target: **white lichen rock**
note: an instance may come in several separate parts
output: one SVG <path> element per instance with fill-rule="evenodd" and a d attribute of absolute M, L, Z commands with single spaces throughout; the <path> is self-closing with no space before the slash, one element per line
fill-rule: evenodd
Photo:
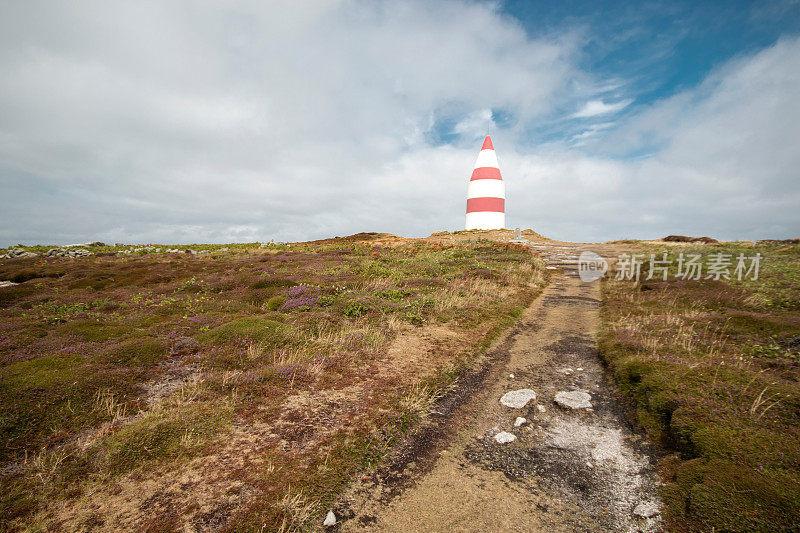
<path fill-rule="evenodd" d="M 508 407 L 520 409 L 525 407 L 529 401 L 536 399 L 536 393 L 530 389 L 521 389 L 508 392 L 501 397 L 500 402 L 503 405 Z"/>
<path fill-rule="evenodd" d="M 591 399 L 591 395 L 584 391 L 577 390 L 575 391 L 562 391 L 557 393 L 554 399 L 555 403 L 564 408 L 573 409 L 588 409 L 592 408 Z"/>
<path fill-rule="evenodd" d="M 641 518 L 650 518 L 660 513 L 660 507 L 658 503 L 654 501 L 643 501 L 636 505 L 633 511 L 634 516 Z"/>
<path fill-rule="evenodd" d="M 510 443 L 517 439 L 516 435 L 505 431 L 502 431 L 494 436 L 494 440 L 500 444 Z"/>

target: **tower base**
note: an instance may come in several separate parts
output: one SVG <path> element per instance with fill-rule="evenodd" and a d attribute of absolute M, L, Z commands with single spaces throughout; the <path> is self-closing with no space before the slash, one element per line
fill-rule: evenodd
<path fill-rule="evenodd" d="M 465 230 L 476 229 L 481 229 L 488 230 L 505 228 L 505 213 L 497 212 L 480 211 L 466 214 Z"/>

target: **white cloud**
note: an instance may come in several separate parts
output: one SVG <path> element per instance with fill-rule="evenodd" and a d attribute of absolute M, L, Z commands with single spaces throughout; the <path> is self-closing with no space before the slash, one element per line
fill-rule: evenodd
<path fill-rule="evenodd" d="M 575 118 L 586 118 L 613 113 L 620 111 L 632 103 L 633 99 L 628 99 L 608 104 L 601 100 L 590 100 L 578 111 L 571 116 Z"/>
<path fill-rule="evenodd" d="M 800 93 L 800 39 L 786 39 L 756 54 L 739 58 L 715 70 L 701 86 L 656 103 L 631 119 L 612 134 L 594 142 L 592 154 L 646 151 L 651 154 L 647 158 L 621 159 L 572 151 L 554 152 L 544 156 L 531 171 L 518 170 L 524 177 L 526 189 L 539 193 L 523 197 L 525 218 L 515 225 L 529 225 L 563 238 L 582 239 L 591 234 L 594 238 L 653 237 L 671 233 L 712 236 L 729 239 L 786 238 L 800 236 L 800 173 L 800 107 L 796 105 L 796 95 Z M 597 178 L 591 189 L 581 179 L 589 176 Z M 564 206 L 575 206 L 563 215 Z M 504 175 L 513 175 L 506 167 Z"/>
<path fill-rule="evenodd" d="M 481 138 L 489 133 L 491 127 L 495 126 L 492 116 L 492 111 L 489 109 L 481 109 L 469 114 L 454 126 L 452 132 L 472 140 Z"/>
<path fill-rule="evenodd" d="M 575 70 L 576 43 L 569 37 L 532 40 L 517 23 L 489 5 L 454 2 L 338 2 L 202 4 L 156 3 L 10 4 L 0 19 L 0 217 L 0 242 L 73 242 L 93 239 L 156 242 L 221 242 L 235 240 L 304 239 L 374 230 L 414 236 L 462 226 L 467 182 L 479 145 L 474 142 L 492 122 L 491 109 L 503 109 L 515 116 L 514 128 L 492 130 L 508 192 L 508 222 L 559 238 L 585 240 L 681 233 L 731 237 L 791 236 L 800 228 L 798 185 L 800 110 L 794 100 L 800 89 L 800 40 L 789 40 L 721 67 L 700 87 L 659 102 L 617 124 L 608 119 L 568 141 L 530 148 L 524 132 L 568 103 L 593 97 L 585 90 L 570 94 L 571 86 L 596 87 L 591 74 Z M 452 131 L 463 139 L 453 147 L 428 144 L 440 112 L 456 118 Z M 612 115 L 632 102 L 592 100 L 575 115 L 584 118 Z M 635 160 L 619 157 L 622 152 L 651 154 Z"/>
<path fill-rule="evenodd" d="M 530 39 L 513 19 L 500 15 L 493 5 L 454 2 L 349 2 L 205 4 L 185 3 L 155 4 L 94 2 L 68 6 L 28 3 L 5 7 L 0 22 L 0 109 L 0 178 L 4 187 L 1 240 L 73 241 L 99 234 L 107 239 L 210 240 L 241 234 L 240 228 L 252 228 L 251 238 L 304 238 L 363 230 L 378 225 L 399 233 L 424 233 L 438 229 L 442 218 L 424 223 L 394 214 L 406 208 L 389 197 L 371 219 L 365 219 L 381 190 L 368 191 L 363 184 L 412 151 L 433 154 L 424 142 L 438 108 L 468 117 L 455 128 L 466 137 L 485 126 L 490 107 L 506 109 L 524 121 L 550 110 L 553 96 L 572 74 L 569 43 Z M 430 163 L 426 181 L 438 166 Z"/>

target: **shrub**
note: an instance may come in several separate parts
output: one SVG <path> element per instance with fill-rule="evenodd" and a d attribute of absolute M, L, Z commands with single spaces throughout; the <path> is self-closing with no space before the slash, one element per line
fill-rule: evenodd
<path fill-rule="evenodd" d="M 33 279 L 42 278 L 46 275 L 43 273 L 33 271 L 23 270 L 11 276 L 10 281 L 17 283 L 21 283 Z"/>
<path fill-rule="evenodd" d="M 384 290 L 377 291 L 377 295 L 382 298 L 387 300 L 394 301 L 401 301 L 412 293 L 408 290 L 398 289 L 386 289 Z"/>
<path fill-rule="evenodd" d="M 318 299 L 317 304 L 318 305 L 322 307 L 328 307 L 334 304 L 336 300 L 334 296 L 330 295 L 323 295 Z"/>
<path fill-rule="evenodd" d="M 344 307 L 343 314 L 346 316 L 356 318 L 354 317 L 359 317 L 367 313 L 370 309 L 369 307 L 360 302 L 355 301 L 351 301 Z"/>
<path fill-rule="evenodd" d="M 412 324 L 418 326 L 424 324 L 424 317 L 419 313 L 415 311 L 410 311 L 405 314 L 405 319 Z"/>
<path fill-rule="evenodd" d="M 254 283 L 249 287 L 252 289 L 260 289 L 273 288 L 288 287 L 292 287 L 297 285 L 297 283 L 293 281 L 284 279 L 263 279 L 265 280 L 260 280 Z"/>
<path fill-rule="evenodd" d="M 280 309 L 286 311 L 291 310 L 308 310 L 317 304 L 317 296 L 306 295 L 304 296 L 300 296 L 287 299 Z"/>

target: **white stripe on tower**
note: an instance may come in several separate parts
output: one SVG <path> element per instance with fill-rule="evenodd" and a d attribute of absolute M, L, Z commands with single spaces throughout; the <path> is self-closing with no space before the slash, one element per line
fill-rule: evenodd
<path fill-rule="evenodd" d="M 465 229 L 503 229 L 505 225 L 505 187 L 502 179 L 490 136 L 486 136 L 483 145 L 476 162 L 468 187 L 468 193 Z"/>

